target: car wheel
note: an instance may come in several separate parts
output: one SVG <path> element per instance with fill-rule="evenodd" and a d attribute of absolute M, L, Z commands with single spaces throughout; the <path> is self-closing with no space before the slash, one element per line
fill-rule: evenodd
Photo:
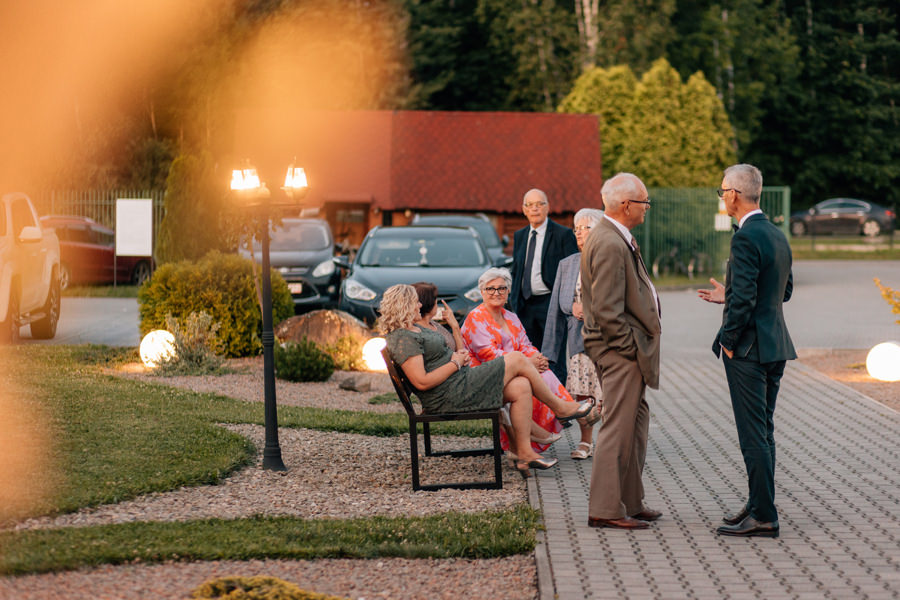
<path fill-rule="evenodd" d="M 59 284 L 61 290 L 65 290 L 70 286 L 71 282 L 71 272 L 69 267 L 65 264 L 60 264 L 60 269 Z"/>
<path fill-rule="evenodd" d="M 7 317 L 4 321 L 0 322 L 0 344 L 6 344 L 13 345 L 17 343 L 19 339 L 18 308 L 18 297 L 14 289 L 10 295 L 7 313 Z"/>
<path fill-rule="evenodd" d="M 142 261 L 137 263 L 132 272 L 132 283 L 135 285 L 140 286 L 149 279 L 151 275 L 149 263 Z"/>
<path fill-rule="evenodd" d="M 881 225 L 877 221 L 869 219 L 865 222 L 862 227 L 862 234 L 868 237 L 877 237 L 881 232 Z"/>
<path fill-rule="evenodd" d="M 806 234 L 807 230 L 806 224 L 802 221 L 795 221 L 791 223 L 791 234 L 794 236 L 802 236 Z"/>
<path fill-rule="evenodd" d="M 30 328 L 32 336 L 36 339 L 52 339 L 56 333 L 60 312 L 61 299 L 60 280 L 57 276 L 51 283 L 46 302 L 43 308 L 44 317 L 31 323 Z"/>

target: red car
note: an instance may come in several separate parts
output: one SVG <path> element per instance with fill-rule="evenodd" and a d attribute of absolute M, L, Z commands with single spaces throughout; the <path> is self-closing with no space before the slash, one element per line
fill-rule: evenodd
<path fill-rule="evenodd" d="M 151 257 L 115 256 L 115 232 L 89 218 L 78 216 L 48 215 L 40 219 L 42 228 L 55 230 L 60 243 L 60 282 L 62 290 L 70 285 L 87 284 L 124 283 L 139 285 L 151 276 L 152 262 Z"/>

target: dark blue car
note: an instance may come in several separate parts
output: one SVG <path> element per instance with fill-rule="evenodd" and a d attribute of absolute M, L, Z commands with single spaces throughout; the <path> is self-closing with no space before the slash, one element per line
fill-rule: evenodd
<path fill-rule="evenodd" d="M 342 258 L 335 258 L 336 263 L 349 271 L 341 286 L 339 308 L 372 325 L 377 317 L 377 309 L 384 291 L 391 286 L 400 283 L 410 284 L 420 281 L 432 282 L 438 287 L 439 300 L 445 300 L 461 323 L 470 310 L 482 302 L 477 279 L 493 264 L 479 235 L 471 228 L 432 226 L 379 227 L 374 228 L 368 233 L 352 263 L 348 263 Z"/>

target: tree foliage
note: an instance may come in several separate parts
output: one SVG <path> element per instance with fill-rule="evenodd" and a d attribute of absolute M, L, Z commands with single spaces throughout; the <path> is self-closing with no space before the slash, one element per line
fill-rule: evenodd
<path fill-rule="evenodd" d="M 658 59 L 638 82 L 628 66 L 618 66 L 608 70 L 596 66 L 581 76 L 570 93 L 560 106 L 561 112 L 585 112 L 597 114 L 599 118 L 605 172 L 610 174 L 622 171 L 633 172 L 642 178 L 648 186 L 679 187 L 714 185 L 723 168 L 734 162 L 733 135 L 726 113 L 712 86 L 701 73 L 694 73 L 684 85 L 679 75 L 665 59 Z"/>

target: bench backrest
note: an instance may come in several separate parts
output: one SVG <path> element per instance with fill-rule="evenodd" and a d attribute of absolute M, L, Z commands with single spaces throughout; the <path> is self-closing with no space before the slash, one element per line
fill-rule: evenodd
<path fill-rule="evenodd" d="M 412 405 L 410 395 L 414 393 L 414 389 L 400 367 L 395 363 L 386 347 L 381 350 L 390 378 L 395 390 L 400 400 L 408 414 L 412 416 L 416 414 Z"/>

